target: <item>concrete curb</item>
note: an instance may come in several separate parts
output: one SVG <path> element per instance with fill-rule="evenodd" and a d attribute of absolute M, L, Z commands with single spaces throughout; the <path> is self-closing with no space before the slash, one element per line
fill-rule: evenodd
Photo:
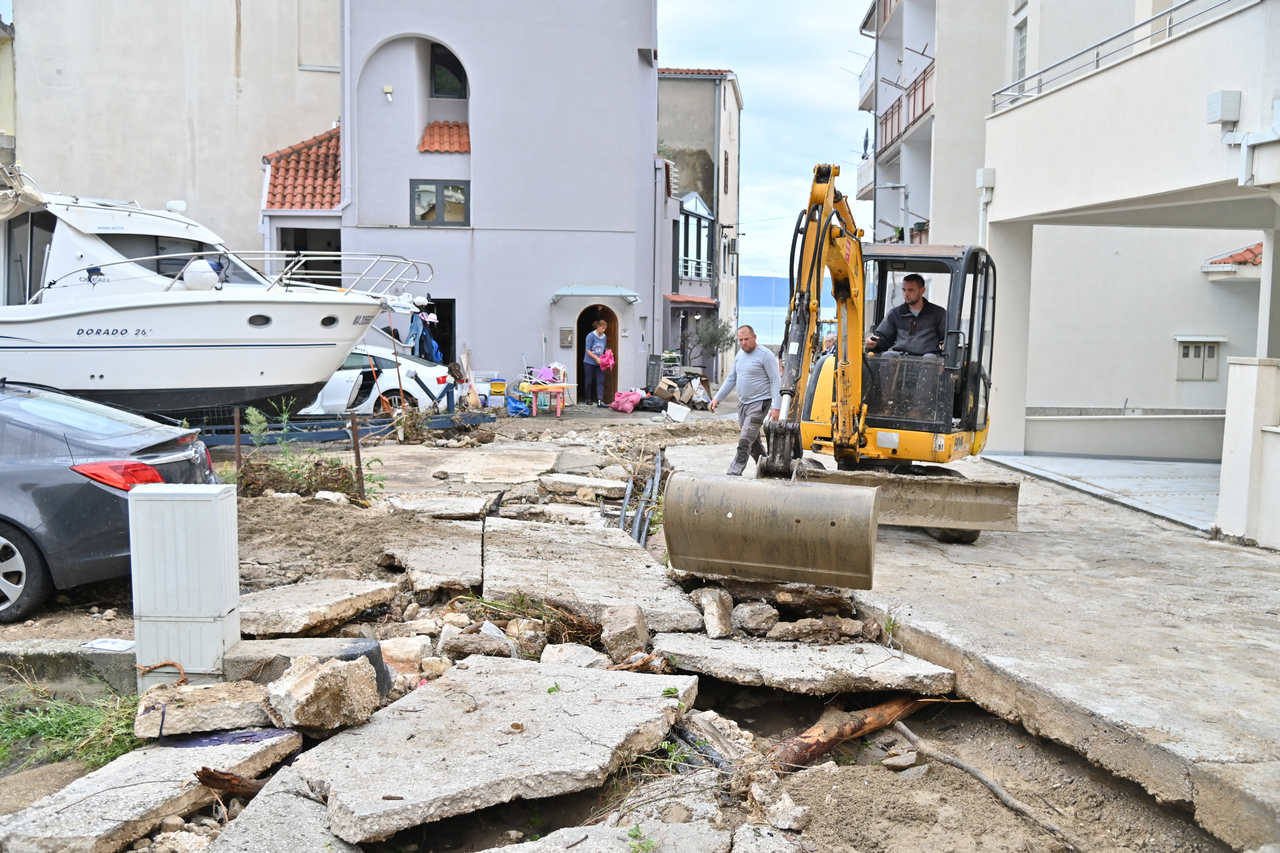
<path fill-rule="evenodd" d="M 84 648 L 78 640 L 35 639 L 0 643 L 0 668 L 4 668 L 3 680 L 15 683 L 22 677 L 38 680 L 55 692 L 95 695 L 110 693 L 129 696 L 137 693 L 136 658 L 134 652 L 115 652 Z"/>
<path fill-rule="evenodd" d="M 893 633 L 905 652 L 955 672 L 955 694 L 1008 721 L 1022 725 L 1029 732 L 1067 746 L 1112 773 L 1140 785 L 1160 802 L 1190 808 L 1201 827 L 1236 849 L 1249 849 L 1280 840 L 1280 804 L 1268 800 L 1263 778 L 1280 778 L 1280 763 L 1253 764 L 1196 762 L 1163 747 L 1159 732 L 1137 729 L 1061 696 L 1046 687 L 1014 673 L 992 656 L 976 654 L 937 633 L 903 624 Z M 890 615 L 888 607 L 866 600 L 867 593 L 853 593 L 859 619 L 885 624 Z"/>

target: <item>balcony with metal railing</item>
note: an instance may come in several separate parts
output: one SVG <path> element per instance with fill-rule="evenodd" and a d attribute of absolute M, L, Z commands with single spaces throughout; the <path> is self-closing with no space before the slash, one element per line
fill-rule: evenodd
<path fill-rule="evenodd" d="M 859 77 L 859 97 L 858 110 L 869 111 L 874 110 L 874 95 L 876 68 L 876 57 L 874 52 L 866 64 Z"/>
<path fill-rule="evenodd" d="M 934 104 L 935 92 L 935 63 L 931 63 L 911 82 L 904 93 L 879 116 L 879 150 L 883 151 L 929 111 Z"/>
<path fill-rule="evenodd" d="M 691 258 L 680 258 L 680 277 L 684 279 L 703 279 L 708 280 L 712 278 L 712 265 L 710 261 Z"/>
<path fill-rule="evenodd" d="M 1034 99 L 1092 73 L 1118 63 L 1144 50 L 1151 49 L 1259 0 L 1182 0 L 1169 8 L 1099 42 L 1013 82 L 992 94 L 992 111 L 997 112 Z"/>
<path fill-rule="evenodd" d="M 875 174 L 875 160 L 870 158 L 860 162 L 857 169 L 857 189 L 855 197 L 859 200 L 869 200 L 873 198 Z"/>

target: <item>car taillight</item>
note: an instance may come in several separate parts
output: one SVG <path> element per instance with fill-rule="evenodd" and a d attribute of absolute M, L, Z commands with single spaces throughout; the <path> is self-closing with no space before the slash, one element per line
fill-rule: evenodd
<path fill-rule="evenodd" d="M 108 461 L 72 466 L 72 470 L 95 481 L 116 489 L 127 491 L 137 485 L 165 482 L 157 468 L 144 463 L 132 461 Z"/>

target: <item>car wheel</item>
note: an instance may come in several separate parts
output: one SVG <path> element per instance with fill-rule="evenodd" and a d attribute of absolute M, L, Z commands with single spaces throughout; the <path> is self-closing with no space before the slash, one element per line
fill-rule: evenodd
<path fill-rule="evenodd" d="M 10 623 L 22 619 L 44 602 L 52 591 L 52 582 L 43 558 L 33 542 L 21 531 L 9 524 L 0 523 L 0 623 Z"/>
<path fill-rule="evenodd" d="M 406 405 L 411 407 L 416 405 L 416 401 L 411 395 L 405 394 L 403 405 L 401 401 L 400 391 L 396 390 L 388 393 L 379 397 L 376 406 L 377 411 L 381 414 L 391 414 L 395 409 L 404 408 Z"/>

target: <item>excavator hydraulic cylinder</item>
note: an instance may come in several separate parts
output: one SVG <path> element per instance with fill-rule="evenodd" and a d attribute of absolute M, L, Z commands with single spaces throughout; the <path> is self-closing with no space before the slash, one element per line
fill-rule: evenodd
<path fill-rule="evenodd" d="M 708 475 L 680 472 L 669 477 L 663 507 L 664 532 L 672 567 L 682 572 L 778 582 L 796 582 L 850 589 L 872 588 L 880 498 L 878 488 Z"/>

